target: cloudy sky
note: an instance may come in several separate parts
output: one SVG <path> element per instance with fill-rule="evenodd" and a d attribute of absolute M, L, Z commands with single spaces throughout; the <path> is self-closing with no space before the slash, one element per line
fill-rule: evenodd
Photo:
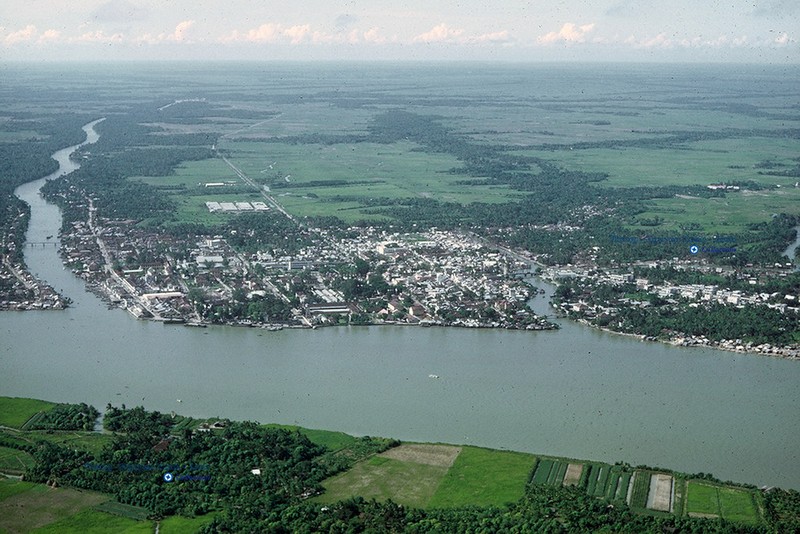
<path fill-rule="evenodd" d="M 195 59 L 224 60 L 382 60 L 627 61 L 695 61 L 777 63 L 800 63 L 800 0 L 435 0 L 373 1 L 354 0 L 3 0 L 0 4 L 0 60 L 172 60 Z"/>

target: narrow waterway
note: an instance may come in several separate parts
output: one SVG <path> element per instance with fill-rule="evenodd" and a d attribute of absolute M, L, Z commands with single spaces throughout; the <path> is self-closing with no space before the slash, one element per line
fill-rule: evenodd
<path fill-rule="evenodd" d="M 723 479 L 800 489 L 799 362 L 699 348 L 678 348 L 599 331 L 561 319 L 562 330 L 550 332 L 404 327 L 350 327 L 272 332 L 230 327 L 195 329 L 136 320 L 122 310 L 109 310 L 63 267 L 54 247 L 26 249 L 26 260 L 31 269 L 75 301 L 74 306 L 62 312 L 7 313 L 0 315 L 0 394 L 74 402 L 87 401 L 102 409 L 108 402 L 197 416 L 215 416 L 285 423 L 411 440 L 469 444 L 589 459 L 656 465 L 687 472 L 710 472 Z M 57 232 L 61 221 L 58 209 L 40 200 L 40 180 L 19 188 L 16 193 L 33 207 L 28 239 L 34 242 Z M 532 304 L 539 313 L 548 312 L 546 297 L 538 296 Z M 65 169 L 74 162 L 59 158 Z"/>

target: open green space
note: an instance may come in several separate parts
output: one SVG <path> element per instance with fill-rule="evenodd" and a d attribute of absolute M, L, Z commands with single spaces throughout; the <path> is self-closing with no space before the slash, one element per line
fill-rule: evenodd
<path fill-rule="evenodd" d="M 658 230 L 682 231 L 680 228 L 698 224 L 703 232 L 713 233 L 730 234 L 746 231 L 748 225 L 767 221 L 776 213 L 800 214 L 800 189 L 792 187 L 768 191 L 728 193 L 724 198 L 675 198 L 647 201 L 648 210 L 637 215 L 637 219 L 651 219 L 657 217 L 663 220 Z"/>
<path fill-rule="evenodd" d="M 26 421 L 39 412 L 49 410 L 57 404 L 55 403 L 34 399 L 10 397 L 0 397 L 0 426 L 4 426 L 16 428 L 20 428 L 24 425 Z"/>
<path fill-rule="evenodd" d="M 52 443 L 71 446 L 71 448 L 83 450 L 93 453 L 97 453 L 107 444 L 113 440 L 113 436 L 109 434 L 93 432 L 73 431 L 18 431 L 5 429 L 0 431 L 0 438 L 10 443 L 21 445 L 32 445 L 39 441 L 47 441 Z"/>
<path fill-rule="evenodd" d="M 427 506 L 447 472 L 447 467 L 397 460 L 378 455 L 356 464 L 353 468 L 324 482 L 325 492 L 314 499 L 322 503 L 330 503 L 356 496 L 384 501 L 389 499 L 402 505 L 423 508 Z"/>
<path fill-rule="evenodd" d="M 631 492 L 630 507 L 634 509 L 645 509 L 646 507 L 649 493 L 651 473 L 648 471 L 641 471 L 637 470 L 634 474 L 632 491 Z"/>
<path fill-rule="evenodd" d="M 689 480 L 687 486 L 687 491 L 685 509 L 686 514 L 690 516 L 716 516 L 731 521 L 755 524 L 762 521 L 751 490 L 722 486 L 693 480 Z"/>
<path fill-rule="evenodd" d="M 334 144 L 330 145 L 310 144 L 264 143 L 243 141 L 228 143 L 224 146 L 232 151 L 231 160 L 251 178 L 266 183 L 275 197 L 287 210 L 298 216 L 334 215 L 346 221 L 377 218 L 360 209 L 366 202 L 377 199 L 429 198 L 445 202 L 469 203 L 474 202 L 497 203 L 520 198 L 522 194 L 503 185 L 464 185 L 463 181 L 472 179 L 463 175 L 449 173 L 451 169 L 461 167 L 462 163 L 450 154 L 424 152 L 414 143 L 405 141 L 387 145 L 371 143 Z"/>
<path fill-rule="evenodd" d="M 48 526 L 47 532 L 91 532 L 90 527 L 96 528 L 105 523 L 99 518 L 114 519 L 114 516 L 89 510 L 94 506 L 109 499 L 109 496 L 96 492 L 66 488 L 52 488 L 39 484 L 33 484 L 26 489 L 4 497 L 0 503 L 0 531 L 19 532 L 29 532 L 41 527 Z M 96 518 L 91 521 L 84 521 L 84 517 L 74 518 L 79 513 L 86 513 L 86 518 Z M 115 531 L 106 529 L 101 532 Z M 61 525 L 60 521 L 67 521 Z"/>
<path fill-rule="evenodd" d="M 753 493 L 747 490 L 725 487 L 719 487 L 719 500 L 722 517 L 728 520 L 733 521 L 749 523 L 756 523 L 760 521 L 760 517 L 754 499 Z"/>
<path fill-rule="evenodd" d="M 41 485 L 0 476 L 0 502 L 12 496 L 29 491 L 33 489 L 41 486 Z"/>
<path fill-rule="evenodd" d="M 112 500 L 104 502 L 94 507 L 95 510 L 135 520 L 146 520 L 149 514 L 148 509 L 140 507 L 117 502 Z"/>
<path fill-rule="evenodd" d="M 681 185 L 707 185 L 713 183 L 751 180 L 765 184 L 794 184 L 797 179 L 757 173 L 766 170 L 755 167 L 761 162 L 768 161 L 791 166 L 796 165 L 795 159 L 800 151 L 800 140 L 753 137 L 744 141 L 740 138 L 691 142 L 676 146 L 656 147 L 619 147 L 553 151 L 523 151 L 570 169 L 588 172 L 603 172 L 609 175 L 608 179 L 598 183 L 603 187 L 627 187 Z"/>
<path fill-rule="evenodd" d="M 35 463 L 29 453 L 16 449 L 0 446 L 0 472 L 19 474 L 23 473 L 27 467 L 31 466 Z"/>
<path fill-rule="evenodd" d="M 96 534 L 118 533 L 123 534 L 141 534 L 153 532 L 153 523 L 149 521 L 139 521 L 94 510 L 86 509 L 58 520 L 31 531 L 37 534 L 58 534 L 69 532 Z"/>
<path fill-rule="evenodd" d="M 140 181 L 154 186 L 169 187 L 183 187 L 192 188 L 200 186 L 204 188 L 206 183 L 217 183 L 234 182 L 241 183 L 240 179 L 231 168 L 220 158 L 214 158 L 196 161 L 186 161 L 176 167 L 172 175 L 155 177 L 132 177 L 131 179 Z M 209 187 L 208 191 L 213 191 L 217 188 Z"/>
<path fill-rule="evenodd" d="M 216 514 L 210 513 L 203 516 L 190 518 L 179 516 L 172 516 L 164 519 L 159 522 L 159 532 L 165 534 L 195 534 L 204 526 L 212 522 Z"/>
<path fill-rule="evenodd" d="M 707 515 L 720 516 L 720 511 L 718 489 L 716 485 L 709 484 L 695 481 L 689 481 L 687 488 L 686 509 L 688 515 Z"/>
<path fill-rule="evenodd" d="M 478 505 L 483 506 L 492 505 L 499 506 L 516 501 L 523 496 L 525 487 L 535 462 L 534 455 L 515 452 L 492 450 L 474 447 L 463 447 L 430 501 L 427 507 L 453 507 L 469 505 Z"/>

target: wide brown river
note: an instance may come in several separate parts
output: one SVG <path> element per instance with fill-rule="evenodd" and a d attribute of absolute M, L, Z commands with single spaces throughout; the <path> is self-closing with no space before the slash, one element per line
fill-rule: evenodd
<path fill-rule="evenodd" d="M 587 459 L 660 466 L 686 472 L 710 472 L 722 479 L 800 489 L 800 362 L 696 348 L 678 348 L 605 333 L 563 320 L 560 332 L 533 332 L 403 327 L 361 327 L 272 331 L 227 327 L 197 329 L 138 321 L 122 310 L 109 310 L 62 266 L 55 247 L 26 248 L 26 260 L 32 271 L 74 300 L 74 306 L 63 312 L 7 312 L 0 314 L 0 394 L 72 402 L 87 401 L 102 409 L 108 402 L 191 415 L 285 423 L 410 440 L 471 444 Z M 19 187 L 16 193 L 33 207 L 28 240 L 37 243 L 59 232 L 60 212 L 37 194 L 43 179 Z M 64 172 L 75 168 L 66 150 L 55 154 Z M 541 296 L 533 303 L 537 310 L 547 310 L 546 302 Z M 96 139 L 89 124 L 90 139 Z"/>

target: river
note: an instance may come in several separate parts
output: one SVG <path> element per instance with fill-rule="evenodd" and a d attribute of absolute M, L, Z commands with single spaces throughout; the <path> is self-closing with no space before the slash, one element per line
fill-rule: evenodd
<path fill-rule="evenodd" d="M 54 247 L 26 248 L 26 260 L 32 271 L 74 300 L 73 307 L 61 312 L 32 311 L 0 314 L 0 394 L 34 397 L 66 402 L 88 401 L 102 410 L 108 402 L 197 416 L 214 416 L 284 423 L 410 440 L 469 444 L 579 458 L 656 465 L 685 472 L 710 472 L 723 479 L 800 489 L 799 362 L 702 348 L 679 348 L 603 332 L 560 319 L 560 331 L 542 332 L 405 327 L 346 327 L 272 332 L 234 327 L 189 328 L 134 320 L 126 311 L 110 310 L 62 265 Z M 40 241 L 59 230 L 61 213 L 37 194 L 43 179 L 19 187 L 16 193 L 33 207 L 28 241 Z M 63 168 L 51 178 L 77 166 L 64 150 L 54 155 Z M 536 311 L 548 312 L 545 296 L 533 301 Z"/>

